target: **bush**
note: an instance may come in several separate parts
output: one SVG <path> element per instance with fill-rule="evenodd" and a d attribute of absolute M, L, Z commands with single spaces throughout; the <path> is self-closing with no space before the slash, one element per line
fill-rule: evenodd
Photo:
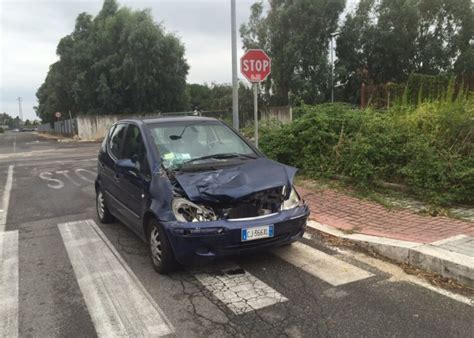
<path fill-rule="evenodd" d="M 0 134 L 5 132 L 4 131 L 4 130 L 1 126 L 0 128 Z"/>
<path fill-rule="evenodd" d="M 450 100 L 423 103 L 416 107 L 408 106 L 399 106 L 384 112 L 369 109 L 361 110 L 342 104 L 328 104 L 313 106 L 303 106 L 297 109 L 294 116 L 301 116 L 290 124 L 277 128 L 262 129 L 260 146 L 268 156 L 281 162 L 296 166 L 303 170 L 306 175 L 316 178 L 341 174 L 350 177 L 357 185 L 370 186 L 376 179 L 405 184 L 414 192 L 434 203 L 462 202 L 474 203 L 474 101 L 472 97 L 460 96 L 454 102 Z"/>

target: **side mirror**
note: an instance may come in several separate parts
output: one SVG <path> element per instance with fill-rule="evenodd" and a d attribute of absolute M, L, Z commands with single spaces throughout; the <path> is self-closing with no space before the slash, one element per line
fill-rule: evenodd
<path fill-rule="evenodd" d="M 136 172 L 137 170 L 137 165 L 130 159 L 120 159 L 122 160 L 118 160 L 115 165 L 116 169 L 122 170 L 125 171 L 129 171 Z"/>

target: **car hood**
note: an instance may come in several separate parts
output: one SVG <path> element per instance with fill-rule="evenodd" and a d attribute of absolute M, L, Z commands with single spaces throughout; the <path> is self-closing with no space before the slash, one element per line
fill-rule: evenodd
<path fill-rule="evenodd" d="M 176 174 L 175 178 L 191 201 L 196 202 L 228 203 L 256 192 L 278 187 L 291 185 L 297 169 L 265 158 L 260 158 L 253 160 L 249 160 L 242 163 L 214 170 L 194 172 L 183 172 Z"/>

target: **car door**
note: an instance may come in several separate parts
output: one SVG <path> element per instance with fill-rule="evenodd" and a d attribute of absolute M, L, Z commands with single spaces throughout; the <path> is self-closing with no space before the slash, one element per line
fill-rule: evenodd
<path fill-rule="evenodd" d="M 149 186 L 151 179 L 151 173 L 147 159 L 146 149 L 143 137 L 138 126 L 134 124 L 129 124 L 125 137 L 124 146 L 122 157 L 125 159 L 130 159 L 135 165 L 135 170 L 124 170 L 120 179 L 120 192 L 128 209 L 130 221 L 136 226 L 135 230 L 139 231 L 142 229 L 141 224 L 142 215 L 147 207 Z"/>
<path fill-rule="evenodd" d="M 127 127 L 127 123 L 118 123 L 113 128 L 106 145 L 106 153 L 102 155 L 100 162 L 102 177 L 102 183 L 106 196 L 105 196 L 112 213 L 120 218 L 123 218 L 124 212 L 124 206 L 121 200 L 121 195 L 119 187 L 120 183 L 120 175 L 117 174 L 116 169 L 116 162 L 122 158 L 124 140 Z"/>

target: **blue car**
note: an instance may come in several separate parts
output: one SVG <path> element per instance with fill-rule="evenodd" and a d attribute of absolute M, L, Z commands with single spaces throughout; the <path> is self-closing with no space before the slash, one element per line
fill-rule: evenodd
<path fill-rule="evenodd" d="M 100 222 L 107 223 L 116 219 L 125 224 L 147 243 L 154 269 L 160 273 L 170 272 L 181 264 L 186 265 L 211 260 L 223 256 L 250 253 L 259 250 L 292 243 L 302 237 L 309 214 L 308 208 L 296 192 L 292 184 L 296 169 L 268 159 L 241 135 L 221 121 L 203 117 L 168 117 L 140 120 L 121 120 L 111 127 L 101 146 L 98 158 L 98 175 L 95 183 L 97 212 Z"/>

